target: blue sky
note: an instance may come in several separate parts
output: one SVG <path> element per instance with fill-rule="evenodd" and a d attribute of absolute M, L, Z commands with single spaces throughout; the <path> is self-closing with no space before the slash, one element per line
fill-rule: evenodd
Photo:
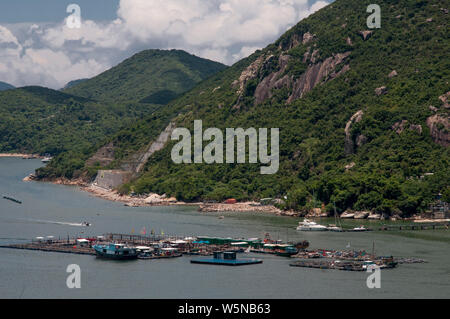
<path fill-rule="evenodd" d="M 330 3 L 333 0 L 10 0 L 1 0 L 0 5 L 0 80 L 16 86 L 39 85 L 57 89 L 64 87 L 67 82 L 78 79 L 92 77 L 110 68 L 136 53 L 146 49 L 181 49 L 201 57 L 221 62 L 230 65 L 275 41 L 278 37 L 302 19 Z M 78 4 L 81 8 L 81 28 L 71 28 L 66 10 L 71 3 Z"/>

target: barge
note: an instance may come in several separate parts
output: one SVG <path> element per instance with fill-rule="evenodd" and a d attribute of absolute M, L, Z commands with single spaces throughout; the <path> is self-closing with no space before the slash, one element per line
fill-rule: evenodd
<path fill-rule="evenodd" d="M 191 260 L 191 263 L 196 264 L 220 265 L 227 266 L 239 266 L 257 264 L 261 264 L 263 261 L 259 259 L 251 258 L 253 259 L 236 259 L 236 252 L 214 252 L 213 258 L 205 259 L 197 259 Z"/>

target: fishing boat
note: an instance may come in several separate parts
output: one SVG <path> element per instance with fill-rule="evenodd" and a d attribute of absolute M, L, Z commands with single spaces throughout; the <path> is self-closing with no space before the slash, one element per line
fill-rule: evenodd
<path fill-rule="evenodd" d="M 298 253 L 298 249 L 292 246 L 288 245 L 281 245 L 275 252 L 276 255 L 286 257 L 290 257 Z"/>
<path fill-rule="evenodd" d="M 299 222 L 299 224 L 296 230 L 301 231 L 326 231 L 328 230 L 327 227 L 316 223 L 305 218 L 302 222 Z"/>
<path fill-rule="evenodd" d="M 92 225 L 91 223 L 84 221 L 80 224 L 84 227 L 88 227 Z"/>
<path fill-rule="evenodd" d="M 136 248 L 126 247 L 124 244 L 111 243 L 104 245 L 94 245 L 93 247 L 98 257 L 106 258 L 110 259 L 123 260 L 137 259 L 138 255 Z"/>
<path fill-rule="evenodd" d="M 22 201 L 16 199 L 8 196 L 3 196 L 3 198 L 19 204 L 22 204 Z"/>

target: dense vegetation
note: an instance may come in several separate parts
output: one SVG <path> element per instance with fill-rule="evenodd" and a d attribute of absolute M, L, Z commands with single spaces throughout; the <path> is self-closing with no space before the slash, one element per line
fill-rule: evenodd
<path fill-rule="evenodd" d="M 64 90 L 67 93 L 102 101 L 131 101 L 156 104 L 165 104 L 179 95 L 194 87 L 197 83 L 226 68 L 223 64 L 200 58 L 180 50 L 145 50 L 124 61 L 115 67 L 91 79 L 83 81 Z"/>
<path fill-rule="evenodd" d="M 447 117 L 449 112 L 437 98 L 449 90 L 450 68 L 448 56 L 450 49 L 447 15 L 441 8 L 445 8 L 445 1 L 385 0 L 378 2 L 382 9 L 382 27 L 373 31 L 372 36 L 364 41 L 359 31 L 366 30 L 367 7 L 372 1 L 350 0 L 338 0 L 296 25 L 273 44 L 202 83 L 151 116 L 122 130 L 108 139 L 116 144 L 116 165 L 155 138 L 172 118 L 178 126 L 192 128 L 194 119 L 202 119 L 204 128 L 217 127 L 223 131 L 228 127 L 280 128 L 280 169 L 276 175 L 260 175 L 259 164 L 174 164 L 170 157 L 173 141 L 149 159 L 142 176 L 119 188 L 123 192 L 150 192 L 165 193 L 186 201 L 204 199 L 222 200 L 231 197 L 241 200 L 268 197 L 286 198 L 285 207 L 303 210 L 323 206 L 331 210 L 334 202 L 339 212 L 349 208 L 360 210 L 366 209 L 389 215 L 396 214 L 407 216 L 425 209 L 439 191 L 444 194 L 444 200 L 450 201 L 449 148 L 434 143 L 425 119 L 436 113 Z M 351 67 L 347 72 L 314 88 L 311 92 L 291 103 L 286 103 L 291 89 L 284 87 L 271 91 L 273 96 L 256 105 L 253 93 L 264 77 L 280 68 L 276 59 L 262 67 L 253 79 L 247 82 L 242 95 L 236 93 L 238 88 L 234 83 L 245 68 L 260 57 L 285 54 L 295 58 L 290 60 L 285 72 L 297 79 L 307 68 L 301 58 L 306 50 L 300 39 L 307 31 L 316 36 L 311 44 L 318 50 L 317 62 L 339 53 L 350 51 L 347 64 Z M 350 134 L 353 141 L 362 134 L 366 139 L 350 153 L 345 151 L 345 125 L 359 109 L 364 112 L 361 121 L 352 125 Z M 52 164 L 40 172 L 44 176 L 63 171 L 76 176 L 89 169 L 81 164 L 76 168 L 67 166 L 68 157 Z M 398 134 L 391 127 L 402 120 L 414 125 L 421 125 L 422 131 L 407 129 Z M 375 94 L 375 88 L 387 86 L 387 93 L 379 96 Z M 296 38 L 301 41 L 295 48 L 286 48 Z M 72 154 L 72 158 L 87 158 L 89 152 L 82 156 Z M 399 74 L 391 78 L 387 77 L 394 69 Z M 351 45 L 345 41 L 349 36 L 352 41 Z M 430 110 L 429 105 L 436 107 L 437 111 Z M 345 167 L 354 162 L 353 168 Z"/>
<path fill-rule="evenodd" d="M 77 85 L 83 82 L 88 80 L 87 77 L 86 79 L 82 79 L 74 80 L 69 82 L 64 86 L 63 90 L 66 89 L 68 89 Z"/>
<path fill-rule="evenodd" d="M 0 81 L 0 91 L 2 91 L 12 89 L 15 87 L 7 83 L 3 82 Z"/>
<path fill-rule="evenodd" d="M 62 158 L 66 159 L 64 169 L 56 171 L 54 175 L 63 175 L 70 176 L 70 172 L 81 167 L 86 156 L 97 148 L 106 137 L 160 109 L 171 99 L 192 87 L 198 82 L 225 67 L 224 65 L 190 55 L 182 51 L 171 51 L 149 50 L 140 53 L 91 80 L 77 80 L 70 84 L 70 88 L 63 92 L 34 86 L 0 92 L 0 152 L 48 153 L 54 156 L 63 153 L 55 162 Z M 120 80 L 123 85 L 119 89 L 115 89 Z M 134 97 L 124 100 L 121 95 Z M 189 72 L 189 76 L 180 76 Z M 150 97 L 139 102 L 143 97 Z M 71 94 L 72 91 L 80 95 Z M 164 76 L 163 72 L 170 73 Z M 168 88 L 174 91 L 168 92 Z"/>
<path fill-rule="evenodd" d="M 97 142 L 103 139 L 105 135 L 114 133 L 123 125 L 130 125 L 136 118 L 141 118 L 152 109 L 148 104 L 145 108 L 136 104 L 112 104 L 101 103 L 49 89 L 40 87 L 24 87 L 22 88 L 0 92 L 0 152 L 47 153 L 56 155 L 64 151 L 77 151 L 96 146 Z"/>

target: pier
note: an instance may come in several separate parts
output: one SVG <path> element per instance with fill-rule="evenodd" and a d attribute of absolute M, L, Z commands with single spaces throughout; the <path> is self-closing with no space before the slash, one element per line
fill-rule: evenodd
<path fill-rule="evenodd" d="M 383 225 L 377 228 L 378 231 L 402 231 L 407 230 L 411 231 L 422 230 L 439 230 L 437 229 L 448 230 L 449 228 L 450 222 L 442 223 L 443 222 L 439 223 L 422 223 L 424 224 L 417 223 L 413 224 L 395 225 Z"/>

